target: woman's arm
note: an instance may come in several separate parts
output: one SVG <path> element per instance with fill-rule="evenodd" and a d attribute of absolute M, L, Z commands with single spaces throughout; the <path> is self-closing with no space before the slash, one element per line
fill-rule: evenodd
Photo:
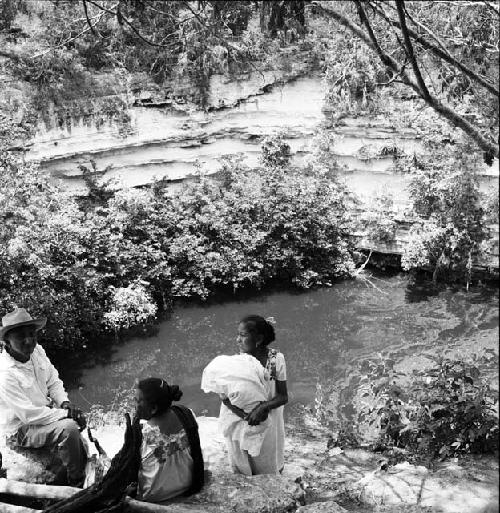
<path fill-rule="evenodd" d="M 257 425 L 266 420 L 270 411 L 288 403 L 287 382 L 285 381 L 280 381 L 276 380 L 276 395 L 270 400 L 261 403 L 248 414 L 247 419 L 249 425 Z"/>
<path fill-rule="evenodd" d="M 235 414 L 241 418 L 245 420 L 247 417 L 247 415 L 245 411 L 231 404 L 229 398 L 225 397 L 222 400 L 223 404 Z"/>

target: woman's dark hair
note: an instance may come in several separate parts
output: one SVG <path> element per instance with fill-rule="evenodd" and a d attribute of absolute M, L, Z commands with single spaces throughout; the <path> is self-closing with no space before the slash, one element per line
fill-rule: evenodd
<path fill-rule="evenodd" d="M 240 322 L 245 324 L 246 328 L 251 334 L 256 335 L 261 335 L 263 338 L 263 342 L 266 346 L 275 340 L 275 331 L 273 325 L 261 316 L 257 315 L 250 315 L 243 318 Z"/>
<path fill-rule="evenodd" d="M 182 396 L 182 392 L 177 385 L 170 386 L 165 380 L 158 378 L 148 378 L 143 380 L 139 381 L 137 387 L 143 394 L 145 400 L 152 406 L 157 408 L 156 415 L 160 415 L 167 411 L 170 408 L 173 401 L 178 401 Z"/>
<path fill-rule="evenodd" d="M 204 468 L 204 462 L 201 447 L 198 429 L 198 425 L 191 410 L 181 405 L 174 405 L 172 408 L 176 414 L 186 432 L 190 446 L 191 455 L 193 460 L 193 465 L 192 480 L 190 488 L 185 492 L 184 496 L 189 496 L 200 491 L 204 484 L 205 479 Z"/>

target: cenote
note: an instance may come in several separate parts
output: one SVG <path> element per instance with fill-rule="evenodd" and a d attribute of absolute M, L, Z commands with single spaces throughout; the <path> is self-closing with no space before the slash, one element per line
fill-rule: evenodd
<path fill-rule="evenodd" d="M 150 376 L 160 376 L 180 386 L 184 393 L 182 402 L 194 410 L 197 415 L 218 415 L 219 402 L 215 396 L 204 394 L 199 387 L 203 368 L 215 355 L 236 353 L 235 337 L 238 320 L 246 314 L 253 313 L 275 317 L 277 338 L 274 345 L 284 353 L 287 363 L 289 394 L 289 417 L 297 405 L 316 407 L 327 390 L 337 389 L 340 394 L 339 413 L 349 414 L 352 386 L 351 372 L 368 359 L 376 359 L 380 353 L 396 361 L 398 366 L 407 370 L 428 365 L 431 357 L 441 355 L 456 358 L 490 355 L 488 364 L 482 363 L 482 375 L 498 390 L 498 289 L 483 286 L 466 290 L 460 287 L 436 286 L 429 282 L 416 282 L 404 273 L 392 275 L 370 272 L 363 276 L 338 283 L 331 287 L 302 292 L 284 291 L 263 292 L 248 298 L 201 305 L 177 305 L 169 318 L 160 324 L 154 336 L 131 339 L 116 345 L 105 358 L 83 361 L 73 369 L 74 375 L 65 376 L 72 400 L 86 409 L 95 404 L 101 404 L 107 411 L 120 408 L 136 380 Z"/>

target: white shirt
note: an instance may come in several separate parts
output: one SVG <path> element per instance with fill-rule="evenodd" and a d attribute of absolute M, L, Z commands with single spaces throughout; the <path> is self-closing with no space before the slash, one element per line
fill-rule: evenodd
<path fill-rule="evenodd" d="M 9 436 L 15 433 L 22 425 L 46 425 L 61 419 L 67 417 L 67 410 L 59 408 L 64 401 L 68 401 L 68 397 L 57 371 L 48 358 L 42 346 L 37 344 L 29 360 L 24 363 L 17 361 L 4 350 L 0 354 L 0 436 Z"/>

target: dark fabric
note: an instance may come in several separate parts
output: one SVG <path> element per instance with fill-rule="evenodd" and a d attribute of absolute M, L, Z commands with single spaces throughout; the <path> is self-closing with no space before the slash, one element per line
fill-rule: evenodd
<path fill-rule="evenodd" d="M 191 411 L 187 408 L 181 405 L 175 405 L 171 407 L 179 419 L 187 435 L 189 441 L 191 452 L 191 456 L 193 460 L 193 477 L 191 486 L 185 494 L 186 496 L 191 495 L 200 491 L 204 484 L 204 464 L 198 429 L 198 425 Z"/>

